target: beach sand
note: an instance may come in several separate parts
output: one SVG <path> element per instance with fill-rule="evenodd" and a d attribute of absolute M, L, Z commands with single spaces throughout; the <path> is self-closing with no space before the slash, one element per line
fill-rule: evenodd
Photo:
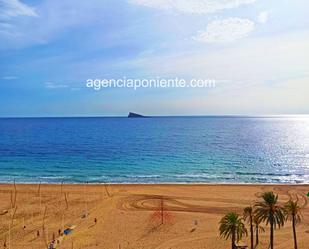
<path fill-rule="evenodd" d="M 298 194 L 303 208 L 303 222 L 297 226 L 299 249 L 309 249 L 309 208 L 307 204 L 309 198 L 304 195 L 309 191 L 309 186 L 299 185 L 184 185 L 55 185 L 16 185 L 16 192 L 13 185 L 0 185 L 0 248 L 4 248 L 4 244 L 11 249 L 25 248 L 29 249 L 46 248 L 47 243 L 54 238 L 60 242 L 56 248 L 75 249 L 91 249 L 97 248 L 108 249 L 219 249 L 230 248 L 231 243 L 220 238 L 218 232 L 218 223 L 222 216 L 231 211 L 235 211 L 241 214 L 244 207 L 254 203 L 258 198 L 259 193 L 271 190 L 279 194 L 279 200 L 283 203 L 287 201 L 291 195 Z M 275 248 L 282 249 L 293 249 L 293 241 L 291 225 L 288 221 L 284 228 L 275 231 Z M 260 244 L 258 248 L 268 249 L 269 234 L 268 227 L 264 226 L 266 231 L 260 235 Z M 69 227 L 73 229 L 70 234 L 59 237 L 58 231 Z M 249 236 L 241 244 L 249 244 Z M 163 209 L 163 225 L 161 218 Z"/>

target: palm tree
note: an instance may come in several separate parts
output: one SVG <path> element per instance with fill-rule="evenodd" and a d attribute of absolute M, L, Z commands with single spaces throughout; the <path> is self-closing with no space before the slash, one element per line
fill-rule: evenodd
<path fill-rule="evenodd" d="M 265 232 L 265 230 L 261 225 L 260 227 L 260 223 L 257 219 L 255 215 L 253 218 L 254 227 L 255 231 L 255 248 L 259 243 L 259 233 L 261 232 Z"/>
<path fill-rule="evenodd" d="M 290 219 L 292 222 L 293 231 L 294 245 L 294 249 L 296 249 L 298 248 L 297 244 L 296 227 L 297 223 L 301 222 L 302 218 L 301 213 L 301 208 L 298 204 L 298 199 L 295 201 L 294 202 L 291 198 L 285 205 L 286 219 Z"/>
<path fill-rule="evenodd" d="M 253 229 L 253 208 L 251 206 L 244 208 L 244 215 L 243 213 L 244 220 L 248 222 L 250 227 L 250 231 L 251 247 L 249 248 L 253 249 L 254 247 Z"/>
<path fill-rule="evenodd" d="M 278 202 L 278 195 L 276 195 L 272 192 L 264 192 L 261 196 L 262 200 L 261 202 L 257 202 L 255 205 L 255 215 L 258 222 L 266 222 L 266 225 L 270 224 L 270 249 L 274 249 L 274 230 L 278 227 L 284 226 L 285 216 L 284 208 L 279 205 Z"/>
<path fill-rule="evenodd" d="M 219 224 L 220 224 L 220 229 L 219 227 L 220 235 L 221 237 L 227 240 L 227 239 L 231 238 L 232 244 L 232 249 L 236 249 L 236 242 L 240 241 L 244 235 L 247 235 L 247 230 L 243 222 L 243 219 L 239 217 L 239 215 L 233 212 L 226 214 L 221 220 Z"/>

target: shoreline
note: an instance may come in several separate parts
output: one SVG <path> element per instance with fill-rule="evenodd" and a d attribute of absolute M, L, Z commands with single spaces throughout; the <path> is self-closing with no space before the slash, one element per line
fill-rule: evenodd
<path fill-rule="evenodd" d="M 300 186 L 309 187 L 309 183 L 198 183 L 200 182 L 194 183 L 177 182 L 157 183 L 108 183 L 110 182 L 102 183 L 86 183 L 88 182 L 82 183 L 55 183 L 39 182 L 35 183 L 11 182 L 0 182 L 0 186 L 11 185 L 36 186 L 36 185 L 53 186 L 63 185 L 64 186 L 85 186 L 83 185 L 96 186 L 108 185 L 115 186 L 175 186 L 173 185 L 180 186 L 257 186 L 255 187 L 262 186 Z"/>

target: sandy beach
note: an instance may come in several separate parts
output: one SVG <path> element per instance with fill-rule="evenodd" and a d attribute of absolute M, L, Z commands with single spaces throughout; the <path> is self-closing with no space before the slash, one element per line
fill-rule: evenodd
<path fill-rule="evenodd" d="M 57 248 L 145 249 L 217 249 L 230 248 L 230 242 L 219 238 L 218 223 L 222 216 L 229 212 L 235 211 L 242 215 L 244 207 L 254 204 L 258 199 L 259 194 L 264 191 L 273 191 L 279 194 L 280 204 L 285 202 L 292 196 L 298 193 L 302 207 L 303 221 L 297 226 L 299 249 L 307 249 L 309 242 L 309 208 L 307 204 L 308 199 L 305 195 L 309 190 L 309 186 L 301 185 L 161 185 L 50 185 L 6 185 L 0 185 L 0 248 L 18 249 L 23 248 L 41 249 L 47 247 L 48 243 L 54 239 Z M 291 224 L 287 222 L 285 227 L 275 232 L 275 247 L 279 249 L 292 249 L 293 243 Z M 260 244 L 257 248 L 268 248 L 269 238 L 269 229 L 264 224 L 265 232 L 260 234 Z M 249 245 L 249 236 L 240 244 Z M 62 235 L 65 228 L 68 235 Z"/>

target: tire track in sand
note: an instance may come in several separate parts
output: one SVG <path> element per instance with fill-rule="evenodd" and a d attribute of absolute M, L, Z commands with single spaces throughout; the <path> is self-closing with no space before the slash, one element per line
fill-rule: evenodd
<path fill-rule="evenodd" d="M 159 201 L 164 200 L 164 211 L 184 212 L 195 213 L 220 214 L 224 214 L 233 210 L 237 211 L 242 209 L 239 205 L 239 201 L 222 199 L 216 199 L 218 200 L 201 198 L 179 197 L 168 196 L 148 195 L 131 195 L 120 200 L 117 205 L 117 208 L 126 211 L 157 211 L 159 207 Z M 210 206 L 206 204 L 206 201 L 221 202 L 227 204 L 226 207 L 214 206 Z M 199 204 L 191 204 L 187 202 L 195 201 L 200 203 L 205 202 L 205 205 Z M 245 204 L 246 202 L 242 203 Z"/>

